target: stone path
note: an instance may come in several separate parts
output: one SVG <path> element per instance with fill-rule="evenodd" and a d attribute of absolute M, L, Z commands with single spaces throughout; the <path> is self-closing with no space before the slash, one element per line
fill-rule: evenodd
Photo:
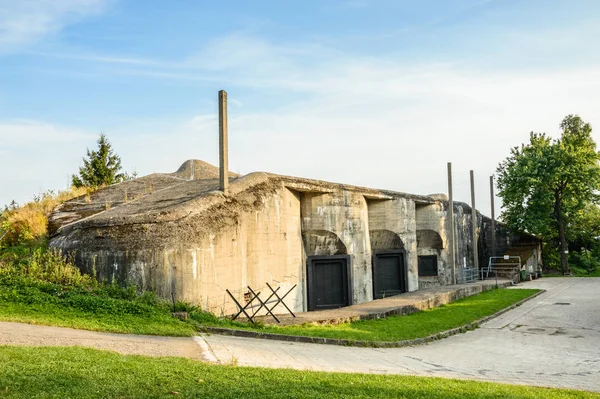
<path fill-rule="evenodd" d="M 522 284 L 518 288 L 544 288 L 547 292 L 485 324 L 479 329 L 421 346 L 409 348 L 362 348 L 286 342 L 213 335 L 203 337 L 215 359 L 222 363 L 236 362 L 238 365 L 332 371 L 415 375 L 463 378 L 502 382 L 600 391 L 600 297 L 600 278 L 546 278 Z"/>

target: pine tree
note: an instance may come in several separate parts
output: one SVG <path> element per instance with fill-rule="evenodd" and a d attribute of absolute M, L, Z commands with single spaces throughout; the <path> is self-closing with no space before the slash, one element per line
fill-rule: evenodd
<path fill-rule="evenodd" d="M 72 185 L 76 187 L 88 187 L 95 188 L 120 182 L 126 180 L 127 175 L 121 171 L 121 160 L 119 156 L 114 153 L 106 135 L 102 132 L 97 142 L 99 148 L 95 151 L 91 151 L 87 148 L 87 159 L 83 158 L 83 166 L 79 168 L 79 175 L 72 175 Z"/>

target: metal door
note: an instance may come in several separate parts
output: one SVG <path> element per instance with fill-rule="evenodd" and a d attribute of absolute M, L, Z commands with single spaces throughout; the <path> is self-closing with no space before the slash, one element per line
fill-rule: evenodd
<path fill-rule="evenodd" d="M 307 272 L 308 282 L 307 286 L 308 290 L 308 311 L 339 308 L 350 304 L 351 291 L 350 287 L 349 270 L 349 260 L 347 256 L 331 256 L 329 257 L 310 257 L 308 260 L 308 268 Z"/>
<path fill-rule="evenodd" d="M 374 254 L 373 259 L 373 283 L 374 299 L 379 299 L 399 294 L 407 291 L 407 272 L 404 260 L 404 253 L 399 251 L 391 251 L 389 252 L 379 252 Z"/>

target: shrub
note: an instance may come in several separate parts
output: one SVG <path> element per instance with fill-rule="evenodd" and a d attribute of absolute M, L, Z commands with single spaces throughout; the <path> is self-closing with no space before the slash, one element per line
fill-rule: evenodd
<path fill-rule="evenodd" d="M 581 252 L 577 251 L 573 251 L 569 253 L 569 264 L 572 265 L 573 271 L 577 274 L 591 274 L 600 267 L 600 262 L 596 256 L 590 251 L 586 250 L 582 248 Z"/>
<path fill-rule="evenodd" d="M 9 247 L 22 245 L 32 247 L 38 246 L 44 243 L 47 237 L 47 232 L 48 216 L 56 206 L 67 200 L 77 197 L 89 194 L 90 188 L 70 188 L 72 189 L 58 192 L 48 191 L 39 195 L 35 196 L 33 201 L 28 203 L 23 206 L 19 206 L 13 203 L 10 207 L 6 207 L 0 216 L 0 237 L 3 237 L 0 246 Z"/>
<path fill-rule="evenodd" d="M 30 250 L 19 247 L 14 247 L 4 255 L 0 262 L 0 279 L 13 278 L 18 278 L 25 279 L 36 282 L 78 287 L 89 287 L 94 288 L 98 287 L 98 283 L 96 279 L 89 275 L 81 273 L 79 269 L 73 265 L 72 260 L 70 256 L 65 256 L 60 250 L 54 249 L 37 248 Z"/>

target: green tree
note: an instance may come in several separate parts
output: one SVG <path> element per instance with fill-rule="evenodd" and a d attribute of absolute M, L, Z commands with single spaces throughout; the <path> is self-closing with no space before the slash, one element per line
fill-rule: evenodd
<path fill-rule="evenodd" d="M 113 152 L 112 147 L 104 133 L 101 133 L 97 143 L 99 148 L 95 151 L 91 151 L 87 148 L 87 158 L 83 159 L 83 166 L 79 168 L 79 175 L 72 175 L 72 185 L 76 187 L 90 187 L 95 188 L 120 182 L 127 179 L 127 174 L 121 171 L 121 158 Z"/>
<path fill-rule="evenodd" d="M 500 164 L 497 169 L 498 177 L 497 182 L 499 195 L 503 200 L 502 218 L 509 226 L 541 237 L 545 242 L 558 241 L 560 249 L 560 262 L 562 273 L 569 273 L 567 254 L 568 246 L 568 229 L 577 223 L 579 214 L 590 204 L 597 201 L 600 187 L 600 155 L 591 136 L 592 128 L 577 115 L 568 115 L 560 124 L 562 134 L 560 139 L 553 140 L 545 134 L 531 132 L 529 144 L 513 148 L 509 157 Z"/>

